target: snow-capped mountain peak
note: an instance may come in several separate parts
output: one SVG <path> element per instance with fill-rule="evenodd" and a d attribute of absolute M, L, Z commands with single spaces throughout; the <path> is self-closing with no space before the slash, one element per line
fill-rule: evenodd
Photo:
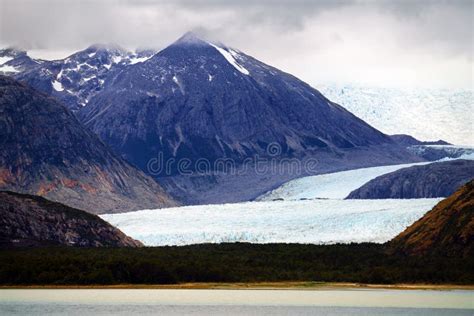
<path fill-rule="evenodd" d="M 316 90 L 294 77 L 227 46 L 206 41 L 191 33 L 187 33 L 179 39 L 144 62 L 122 68 L 110 83 L 79 112 L 80 119 L 103 139 L 130 161 L 144 169 L 151 156 L 155 156 L 161 152 L 165 157 L 193 159 L 206 158 L 212 161 L 221 157 L 234 158 L 238 163 L 250 155 L 265 155 L 267 146 L 271 141 L 280 144 L 283 156 L 301 156 L 313 151 L 392 143 L 390 139 L 364 123 L 342 108 L 331 103 Z M 144 152 L 128 149 L 143 146 L 151 150 Z M 122 125 L 123 117 L 131 118 Z"/>
<path fill-rule="evenodd" d="M 202 39 L 197 35 L 194 32 L 188 31 L 172 44 L 173 45 L 208 45 L 208 42 Z"/>
<path fill-rule="evenodd" d="M 21 71 L 25 68 L 25 65 L 29 65 L 35 62 L 28 56 L 26 51 L 18 48 L 12 47 L 8 47 L 0 50 L 0 74 L 13 74 L 17 73 Z"/>
<path fill-rule="evenodd" d="M 226 45 L 221 43 L 216 43 L 202 39 L 192 32 L 187 32 L 176 41 L 159 53 L 159 55 L 165 56 L 175 57 L 179 56 L 188 60 L 192 59 L 196 59 L 197 62 L 204 63 L 208 65 L 213 63 L 213 68 L 226 65 L 231 66 L 240 73 L 246 75 L 250 74 L 249 70 L 245 68 L 240 60 L 246 59 L 236 51 L 238 50 L 230 48 Z M 208 74 L 207 77 L 209 82 L 211 82 L 213 77 L 211 73 L 213 69 L 207 69 Z M 207 67 L 202 64 L 203 69 Z"/>
<path fill-rule="evenodd" d="M 17 48 L 11 47 L 7 47 L 9 48 L 1 49 L 0 52 L 0 65 L 4 64 L 13 59 L 21 55 L 25 55 L 27 54 L 26 51 Z"/>
<path fill-rule="evenodd" d="M 86 52 L 88 53 L 97 52 L 106 52 L 113 55 L 126 55 L 128 54 L 127 50 L 123 48 L 117 44 L 113 43 L 96 43 L 91 45 L 82 52 Z"/>

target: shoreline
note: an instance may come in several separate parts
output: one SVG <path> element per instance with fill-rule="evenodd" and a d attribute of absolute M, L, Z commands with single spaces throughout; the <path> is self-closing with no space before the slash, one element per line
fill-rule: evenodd
<path fill-rule="evenodd" d="M 397 290 L 470 290 L 474 290 L 474 285 L 436 284 L 373 284 L 318 282 L 269 282 L 247 283 L 193 283 L 171 284 L 129 284 L 107 285 L 0 285 L 0 290 L 5 289 L 101 289 L 158 289 L 156 290 L 164 289 L 168 290 L 172 289 L 207 290 L 307 290 L 311 291 L 324 290 L 374 290 L 378 289 Z"/>

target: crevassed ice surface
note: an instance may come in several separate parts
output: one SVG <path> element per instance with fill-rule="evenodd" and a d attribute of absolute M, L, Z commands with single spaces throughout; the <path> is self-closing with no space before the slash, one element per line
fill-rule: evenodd
<path fill-rule="evenodd" d="M 260 196 L 255 200 L 260 201 L 271 201 L 276 199 L 293 200 L 321 198 L 328 199 L 344 199 L 352 192 L 376 177 L 401 169 L 419 165 L 424 165 L 441 161 L 446 161 L 460 159 L 467 159 L 474 160 L 474 155 L 473 148 L 466 146 L 443 146 L 432 145 L 428 146 L 412 146 L 419 147 L 418 150 L 423 150 L 423 147 L 429 147 L 450 149 L 453 151 L 457 150 L 462 154 L 457 158 L 444 158 L 437 161 L 383 166 L 355 169 L 344 171 L 313 176 L 302 177 L 285 183 L 279 187 Z"/>
<path fill-rule="evenodd" d="M 391 239 L 421 217 L 442 199 L 425 199 L 395 200 L 321 200 L 250 202 L 230 204 L 189 206 L 163 209 L 149 210 L 117 214 L 107 214 L 100 216 L 127 234 L 148 246 L 181 245 L 204 243 L 240 242 L 265 243 L 303 243 L 320 244 L 372 242 L 382 243 Z"/>
<path fill-rule="evenodd" d="M 374 127 L 388 134 L 408 134 L 422 140 L 436 140 L 441 139 L 455 144 L 474 145 L 474 127 L 472 113 L 474 106 L 474 89 L 429 89 L 411 88 L 399 89 L 391 88 L 368 87 L 355 85 L 320 84 L 315 87 L 324 95 L 332 101 L 341 105 Z"/>
<path fill-rule="evenodd" d="M 320 198 L 343 199 L 348 196 L 350 192 L 360 187 L 369 181 L 381 175 L 412 166 L 428 164 L 431 162 L 423 162 L 421 163 L 415 163 L 363 168 L 313 176 L 304 177 L 293 180 L 286 183 L 276 189 L 262 195 L 256 200 L 263 201 L 271 201 L 277 199 L 294 200 Z"/>

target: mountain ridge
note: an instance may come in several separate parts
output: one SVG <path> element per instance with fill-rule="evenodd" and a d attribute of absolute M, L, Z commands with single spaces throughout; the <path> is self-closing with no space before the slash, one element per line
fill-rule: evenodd
<path fill-rule="evenodd" d="M 379 164 L 399 163 L 419 159 L 396 144 L 391 138 L 367 124 L 339 105 L 330 101 L 315 89 L 292 75 L 281 71 L 235 49 L 202 40 L 188 33 L 141 64 L 120 68 L 113 80 L 83 108 L 78 113 L 81 121 L 124 158 L 150 173 L 149 162 L 162 154 L 164 162 L 189 160 L 193 174 L 197 171 L 197 161 L 204 160 L 212 165 L 220 159 L 230 159 L 237 167 L 249 158 L 306 160 L 317 155 L 319 163 L 319 172 L 330 171 L 329 161 L 339 160 L 335 167 L 343 169 L 349 164 L 362 165 L 377 164 L 375 157 L 380 157 Z M 181 198 L 192 195 L 188 203 L 208 203 L 235 201 L 230 195 L 231 185 L 240 186 L 239 181 L 258 182 L 251 185 L 259 192 L 250 193 L 251 188 L 243 188 L 233 192 L 240 199 L 251 199 L 287 178 L 284 174 L 282 179 L 267 174 L 268 182 L 260 189 L 264 176 L 250 174 L 247 178 L 212 174 L 198 175 L 194 178 L 183 177 L 176 167 L 169 172 L 154 174 L 174 196 Z M 266 150 L 272 146 L 277 147 L 277 155 Z M 362 158 L 365 152 L 372 152 L 373 158 Z M 296 174 L 291 171 L 288 177 L 301 176 L 305 173 Z M 355 150 L 354 161 L 347 162 Z M 207 196 L 209 189 L 213 197 Z"/>
<path fill-rule="evenodd" d="M 140 208 L 171 206 L 176 204 L 155 181 L 115 155 L 97 136 L 83 127 L 71 112 L 54 99 L 8 77 L 0 76 L 0 144 L 2 148 L 0 155 L 0 189 L 40 195 L 78 208 L 85 209 L 93 213 L 99 213 L 136 210 Z"/>
<path fill-rule="evenodd" d="M 440 202 L 430 211 L 387 244 L 388 250 L 391 253 L 413 256 L 440 255 L 446 257 L 453 257 L 468 258 L 474 256 L 474 180 L 472 180 L 460 188 L 453 194 Z"/>
<path fill-rule="evenodd" d="M 75 113 L 82 123 L 123 158 L 160 181 L 173 196 L 191 203 L 213 203 L 251 199 L 283 182 L 296 177 L 357 167 L 410 162 L 423 160 L 396 143 L 391 137 L 377 130 L 337 104 L 329 100 L 317 90 L 294 76 L 279 70 L 226 45 L 213 43 L 201 39 L 190 32 L 157 53 L 148 55 L 135 64 L 127 57 L 124 62 L 117 57 L 115 64 L 110 53 L 102 60 L 98 53 L 82 51 L 83 59 L 76 56 L 69 67 L 64 61 L 44 67 L 46 75 L 37 74 L 41 66 L 26 73 L 19 73 L 16 77 L 27 82 L 46 82 L 42 90 L 64 101 Z M 263 174 L 254 169 L 258 159 L 277 164 L 292 158 L 301 166 L 304 161 L 317 160 L 317 170 L 285 170 L 283 175 Z M 212 167 L 223 158 L 232 161 L 232 175 Z M 161 165 L 174 161 L 171 167 L 155 172 L 149 165 L 162 155 Z M 236 176 L 234 171 L 250 159 L 253 165 L 245 176 Z M 176 163 L 189 160 L 190 171 L 195 177 L 185 176 Z M 200 173 L 197 163 L 202 160 L 212 166 L 208 172 Z"/>
<path fill-rule="evenodd" d="M 420 166 L 414 166 L 402 169 L 382 175 L 366 183 L 349 194 L 345 199 L 402 199 L 423 198 L 446 197 L 452 195 L 456 190 L 474 177 L 474 161 L 459 159 L 460 160 L 437 162 Z"/>
<path fill-rule="evenodd" d="M 192 152 L 197 149 L 186 147 L 179 134 L 199 138 L 211 150 L 199 153 L 202 158 L 213 159 L 207 152 L 212 151 L 215 155 L 236 158 L 240 155 L 249 156 L 244 152 L 248 150 L 264 154 L 269 138 L 280 142 L 284 151 L 306 150 L 310 147 L 327 147 L 332 145 L 344 148 L 371 144 L 392 143 L 390 138 L 370 127 L 338 105 L 334 104 L 308 85 L 294 77 L 229 48 L 219 47 L 199 39 L 193 35 L 187 34 L 133 69 L 124 70 L 115 78 L 114 87 L 110 86 L 79 113 L 82 121 L 119 152 L 134 135 L 127 135 L 127 139 L 113 139 L 110 135 L 123 133 L 117 131 L 118 126 L 102 129 L 113 124 L 109 115 L 123 118 L 135 115 L 132 103 L 139 102 L 144 112 L 156 118 L 157 122 L 140 121 L 149 126 L 149 131 L 158 130 L 152 138 L 175 139 L 175 144 L 153 144 L 160 147 L 164 153 L 180 159 L 179 150 Z M 144 158 L 126 157 L 137 165 L 144 166 Z M 343 132 L 339 125 L 358 130 L 358 135 Z M 285 101 L 301 107 L 298 111 L 284 106 Z M 237 63 L 251 70 L 249 75 L 239 69 Z M 237 62 L 232 65 L 222 51 L 230 55 Z M 299 104 L 289 98 L 291 94 L 299 100 Z M 146 141 L 146 136 L 137 135 L 134 137 Z M 278 110 L 294 118 L 283 117 Z M 314 107 L 317 103 L 319 112 L 316 116 Z M 280 77 L 271 82 L 277 71 Z M 134 93 L 127 92 L 133 85 Z M 321 126 L 313 123 L 312 119 L 318 121 Z M 311 141 L 304 141 L 302 137 L 308 137 Z M 217 135 L 220 140 L 210 140 Z M 342 121 L 335 124 L 336 117 Z M 267 144 L 259 146 L 258 141 Z M 166 130 L 170 125 L 175 127 Z M 199 121 L 195 122 L 196 115 Z"/>
<path fill-rule="evenodd" d="M 0 248 L 19 247 L 53 246 L 57 245 L 81 247 L 142 247 L 142 243 L 127 236 L 122 232 L 97 216 L 59 203 L 53 202 L 38 196 L 5 191 L 0 191 Z"/>

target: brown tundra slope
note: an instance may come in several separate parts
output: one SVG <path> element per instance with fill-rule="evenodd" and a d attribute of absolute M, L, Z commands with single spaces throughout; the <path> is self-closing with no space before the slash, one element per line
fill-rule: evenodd
<path fill-rule="evenodd" d="M 387 244 L 391 252 L 407 255 L 440 255 L 454 257 L 463 257 L 465 258 L 474 256 L 474 180 L 472 180 L 460 188 L 453 194 L 440 202 L 420 219 Z"/>
<path fill-rule="evenodd" d="M 139 242 L 127 236 L 119 230 L 97 216 L 62 204 L 50 201 L 41 197 L 4 191 L 0 195 L 0 248 L 5 247 L 59 245 L 82 247 L 137 247 L 144 246 Z"/>
<path fill-rule="evenodd" d="M 157 182 L 113 153 L 98 137 L 81 125 L 72 113 L 56 100 L 14 80 L 0 75 L 0 189 L 43 196 L 49 199 L 96 214 L 131 211 L 140 209 L 173 206 L 177 203 L 165 192 Z"/>

